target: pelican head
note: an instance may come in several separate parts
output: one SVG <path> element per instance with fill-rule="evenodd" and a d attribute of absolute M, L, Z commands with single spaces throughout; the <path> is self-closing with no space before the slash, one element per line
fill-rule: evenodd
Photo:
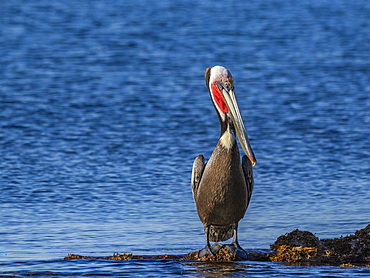
<path fill-rule="evenodd" d="M 234 91 L 234 79 L 229 70 L 221 66 L 214 66 L 214 67 L 206 69 L 205 77 L 207 86 L 213 103 L 219 118 L 221 125 L 222 125 L 228 122 L 232 122 L 236 131 L 240 143 L 246 155 L 247 155 L 253 166 L 256 166 L 256 159 L 249 141 L 247 134 L 239 109 Z"/>

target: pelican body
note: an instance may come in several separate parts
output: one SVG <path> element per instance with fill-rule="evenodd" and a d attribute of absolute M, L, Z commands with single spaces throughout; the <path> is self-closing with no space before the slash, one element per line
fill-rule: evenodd
<path fill-rule="evenodd" d="M 218 116 L 221 128 L 220 138 L 208 162 L 206 164 L 203 155 L 197 155 L 193 165 L 191 183 L 193 195 L 199 217 L 204 226 L 206 238 L 206 247 L 198 252 L 198 258 L 207 255 L 215 255 L 223 245 L 235 255 L 246 258 L 246 253 L 238 244 L 237 235 L 238 221 L 243 218 L 250 200 L 254 183 L 252 165 L 256 165 L 256 159 L 252 150 L 239 110 L 234 92 L 234 80 L 231 74 L 226 68 L 219 66 L 206 69 L 205 77 L 210 96 Z M 233 243 L 228 245 L 215 244 L 211 246 L 209 241 L 216 242 L 225 241 L 233 236 Z M 240 155 L 236 139 L 236 134 L 245 153 L 241 163 Z"/>

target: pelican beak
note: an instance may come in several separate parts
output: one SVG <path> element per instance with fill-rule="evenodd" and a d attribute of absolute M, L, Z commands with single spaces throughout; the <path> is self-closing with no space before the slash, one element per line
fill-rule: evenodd
<path fill-rule="evenodd" d="M 223 99 L 229 109 L 229 113 L 233 122 L 234 126 L 236 130 L 239 141 L 245 153 L 250 160 L 253 166 L 257 165 L 256 164 L 256 159 L 249 141 L 247 133 L 243 122 L 237 102 L 234 91 L 233 79 L 229 79 L 226 84 L 219 81 L 215 83 L 219 88 L 222 93 Z"/>

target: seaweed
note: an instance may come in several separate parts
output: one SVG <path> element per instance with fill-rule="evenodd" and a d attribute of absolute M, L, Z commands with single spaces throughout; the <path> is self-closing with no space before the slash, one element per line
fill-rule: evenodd
<path fill-rule="evenodd" d="M 275 254 L 271 256 L 271 260 L 276 262 L 297 263 L 324 264 L 349 266 L 354 264 L 370 266 L 370 224 L 366 228 L 356 231 L 354 235 L 350 235 L 343 237 L 331 239 L 320 239 L 313 235 L 311 232 L 295 230 L 290 233 L 278 237 L 275 243 L 270 246 L 275 253 Z"/>
<path fill-rule="evenodd" d="M 275 242 L 270 245 L 271 250 L 254 250 L 248 252 L 248 260 L 253 261 L 268 261 L 298 265 L 337 265 L 343 267 L 365 266 L 370 267 L 370 224 L 366 228 L 356 231 L 354 235 L 331 239 L 320 239 L 310 232 L 296 229 L 289 233 L 279 236 Z M 232 254 L 224 248 L 221 248 L 215 256 L 205 256 L 199 259 L 196 251 L 183 255 L 167 255 L 169 254 L 151 256 L 147 255 L 143 256 L 139 256 L 124 252 L 124 254 L 114 253 L 113 256 L 103 257 L 83 256 L 69 253 L 65 260 L 90 259 L 120 260 L 122 261 L 147 259 L 162 260 L 196 261 L 207 262 L 225 262 L 242 261 L 243 259 Z"/>

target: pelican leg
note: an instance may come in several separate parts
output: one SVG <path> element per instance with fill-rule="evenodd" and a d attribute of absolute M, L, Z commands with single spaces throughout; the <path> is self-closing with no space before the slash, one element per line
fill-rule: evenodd
<path fill-rule="evenodd" d="M 237 234 L 238 224 L 236 223 L 237 224 L 233 224 L 233 240 L 231 244 L 229 244 L 225 245 L 225 248 L 235 256 L 242 257 L 240 258 L 247 259 L 247 254 L 245 250 L 239 245 L 237 238 Z"/>
<path fill-rule="evenodd" d="M 217 246 L 216 249 L 214 244 L 211 248 L 211 246 L 209 240 L 209 225 L 208 225 L 204 227 L 204 229 L 206 237 L 206 245 L 204 249 L 198 251 L 198 258 L 200 258 L 207 255 L 215 256 L 215 255 L 221 247 L 217 249 Z"/>

